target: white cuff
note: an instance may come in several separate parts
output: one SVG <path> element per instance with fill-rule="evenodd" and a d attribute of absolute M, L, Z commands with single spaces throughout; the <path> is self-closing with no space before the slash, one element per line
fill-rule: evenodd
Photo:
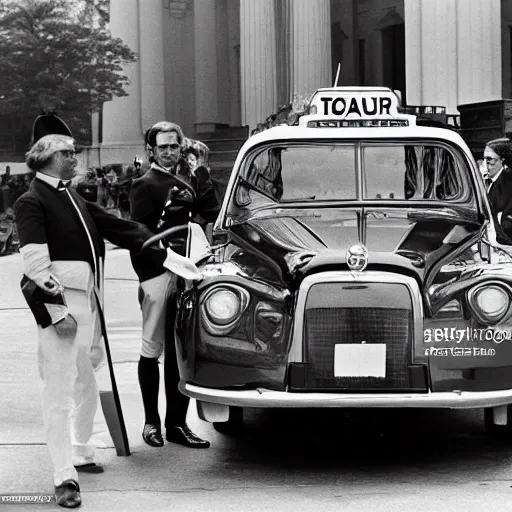
<path fill-rule="evenodd" d="M 51 318 L 52 324 L 54 325 L 65 318 L 68 314 L 68 309 L 66 306 L 57 304 L 44 304 Z"/>

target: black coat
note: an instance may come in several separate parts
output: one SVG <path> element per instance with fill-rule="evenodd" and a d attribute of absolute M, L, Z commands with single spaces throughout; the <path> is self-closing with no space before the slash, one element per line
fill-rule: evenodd
<path fill-rule="evenodd" d="M 14 205 L 16 225 L 21 248 L 29 244 L 47 244 L 51 261 L 85 261 L 89 263 L 95 275 L 97 285 L 101 287 L 100 277 L 103 273 L 99 266 L 105 257 L 104 237 L 117 246 L 133 251 L 140 251 L 142 244 L 154 234 L 145 226 L 132 221 L 120 219 L 110 214 L 99 205 L 86 201 L 70 188 L 69 192 L 77 205 L 91 238 L 91 244 L 79 215 L 66 192 L 57 190 L 50 185 L 36 178 L 32 182 L 28 191 L 19 198 Z M 39 310 L 39 315 L 35 320 L 41 325 L 48 322 L 47 312 Z M 30 297 L 26 297 L 33 311 Z"/>
<path fill-rule="evenodd" d="M 187 224 L 190 219 L 199 217 L 207 222 L 215 221 L 220 210 L 220 206 L 210 179 L 198 179 L 189 172 L 188 164 L 181 159 L 176 168 L 176 174 L 171 174 L 154 167 L 150 168 L 146 174 L 133 182 L 130 193 L 130 206 L 131 218 L 146 225 L 150 230 L 159 233 L 171 227 Z M 140 254 L 132 254 L 132 264 L 141 282 L 157 276 L 166 271 L 163 265 L 163 259 L 156 253 Z M 185 240 L 181 237 L 173 241 L 173 250 L 180 254 L 184 255 L 185 249 Z"/>
<path fill-rule="evenodd" d="M 504 169 L 496 181 L 492 185 L 488 193 L 489 199 L 495 219 L 498 242 L 509 245 L 512 244 L 512 170 L 508 169 Z M 497 215 L 502 212 L 501 222 L 498 224 Z"/>

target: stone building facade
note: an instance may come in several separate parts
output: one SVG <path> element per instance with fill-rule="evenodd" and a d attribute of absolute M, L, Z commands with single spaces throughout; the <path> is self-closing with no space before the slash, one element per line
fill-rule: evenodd
<path fill-rule="evenodd" d="M 512 0 L 111 0 L 110 24 L 113 35 L 122 38 L 139 56 L 138 61 L 125 70 L 131 80 L 128 96 L 105 103 L 102 114 L 94 117 L 94 140 L 88 158 L 90 165 L 132 161 L 134 156 L 143 152 L 143 133 L 154 122 L 165 119 L 179 123 L 188 135 L 214 140 L 217 133 L 226 138 L 230 130 L 246 126 L 252 128 L 296 95 L 304 95 L 318 88 L 332 85 L 339 66 L 338 85 L 384 85 L 400 91 L 403 102 L 409 105 L 433 105 L 446 107 L 447 114 L 459 114 L 459 106 L 502 101 L 512 97 L 512 60 L 511 56 Z"/>

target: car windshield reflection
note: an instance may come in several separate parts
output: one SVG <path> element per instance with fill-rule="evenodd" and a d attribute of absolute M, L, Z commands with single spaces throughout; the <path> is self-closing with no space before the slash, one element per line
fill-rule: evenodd
<path fill-rule="evenodd" d="M 473 203 L 473 193 L 465 161 L 456 151 L 442 144 L 427 143 L 392 142 L 314 143 L 290 143 L 289 147 L 275 146 L 261 148 L 250 154 L 242 166 L 234 198 L 237 207 L 258 209 L 265 203 L 290 204 L 304 202 L 339 201 L 398 202 L 423 201 L 458 204 Z"/>

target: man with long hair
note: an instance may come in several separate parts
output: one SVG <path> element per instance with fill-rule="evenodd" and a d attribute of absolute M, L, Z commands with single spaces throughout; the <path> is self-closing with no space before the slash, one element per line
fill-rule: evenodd
<path fill-rule="evenodd" d="M 152 447 L 161 447 L 164 443 L 161 430 L 161 422 L 158 410 L 159 378 L 158 360 L 164 350 L 164 367 L 166 402 L 165 428 L 167 441 L 178 443 L 191 448 L 208 448 L 210 444 L 193 433 L 186 424 L 186 418 L 189 400 L 178 389 L 179 378 L 174 339 L 174 325 L 176 313 L 176 292 L 177 276 L 163 268 L 163 259 L 132 254 L 132 264 L 140 280 L 139 296 L 143 319 L 142 347 L 138 368 L 138 374 L 145 414 L 145 423 L 142 434 L 144 441 Z M 173 226 L 186 225 L 191 218 L 198 214 L 206 221 L 214 221 L 218 215 L 219 205 L 211 181 L 207 179 L 198 180 L 185 159 L 181 158 L 184 140 L 183 132 L 178 125 L 165 121 L 154 124 L 146 133 L 145 142 L 151 163 L 151 167 L 144 176 L 133 181 L 130 196 L 131 218 L 146 225 L 152 232 L 159 233 Z M 181 255 L 185 255 L 185 239 L 182 235 L 175 235 L 171 241 L 173 250 Z"/>

